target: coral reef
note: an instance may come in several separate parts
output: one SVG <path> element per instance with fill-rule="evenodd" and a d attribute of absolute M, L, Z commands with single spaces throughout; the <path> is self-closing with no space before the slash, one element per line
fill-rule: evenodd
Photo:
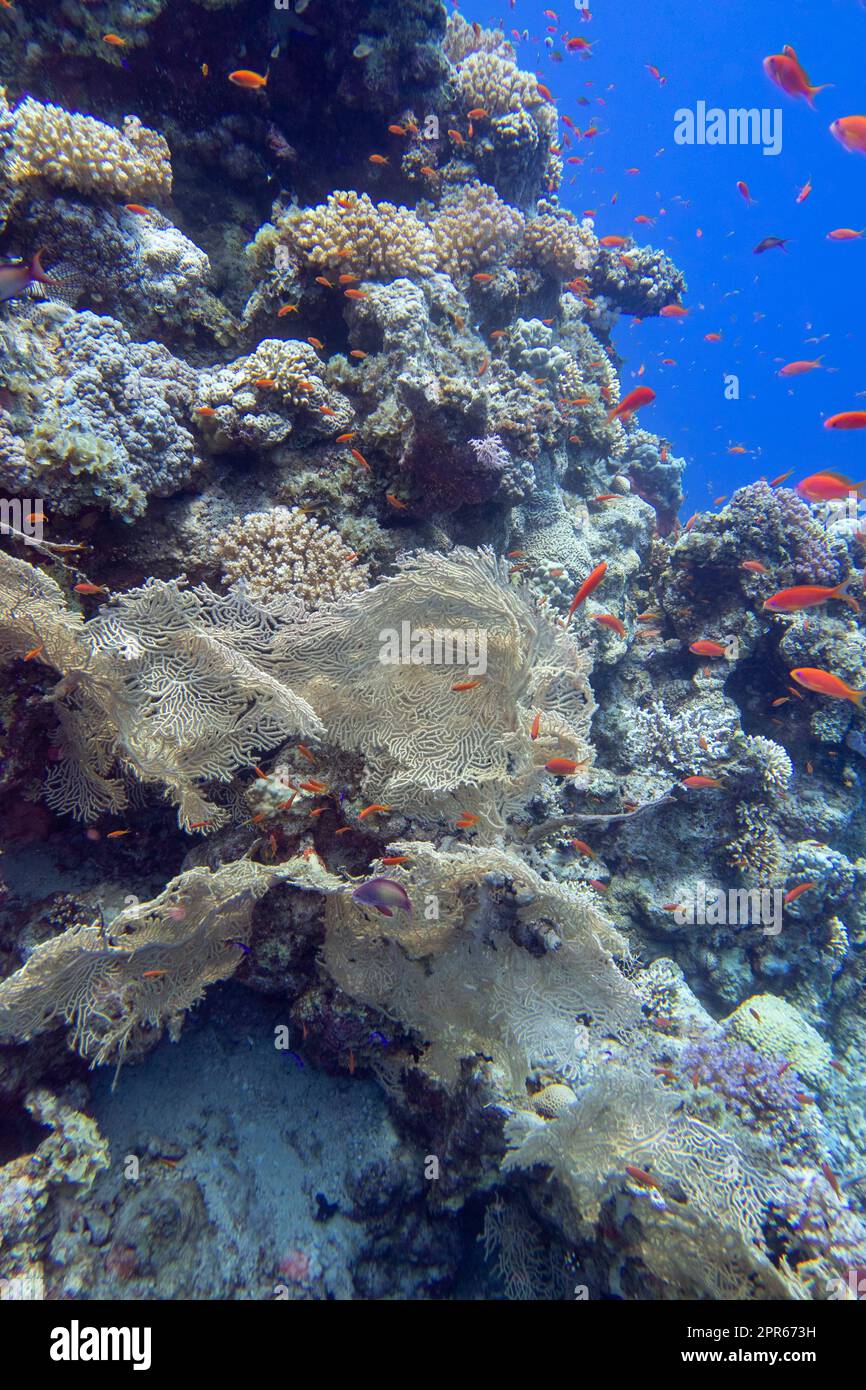
<path fill-rule="evenodd" d="M 49 17 L 10 9 L 0 91 L 0 232 L 12 259 L 0 314 L 0 774 L 8 883 L 0 894 L 0 1089 L 16 1150 L 0 1162 L 0 1280 L 33 1281 L 53 1298 L 440 1297 L 464 1290 L 473 1250 L 480 1297 L 570 1299 L 576 1276 L 596 1299 L 834 1300 L 866 1255 L 863 1017 L 865 982 L 863 534 L 783 486 L 753 481 L 681 526 L 683 460 L 626 398 L 616 323 L 682 307 L 685 277 L 662 250 L 598 232 L 559 192 L 575 129 L 505 37 L 429 0 L 256 7 L 239 0 L 154 0 L 135 6 L 65 6 L 63 61 L 48 63 Z M 295 1146 L 295 1185 L 311 1209 L 285 1219 L 284 1150 L 266 1147 L 264 1124 Z M 855 687 L 832 701 L 792 673 L 822 668 Z M 843 590 L 773 609 L 774 590 L 844 583 Z M 93 116 L 79 113 L 89 64 L 107 77 Z M 190 68 L 186 38 L 205 13 L 211 50 Z M 235 80 L 238 26 L 260 75 Z M 18 287 L 43 244 L 49 283 Z M 203 1067 L 215 1098 L 193 1094 L 190 1057 Z M 242 1145 L 232 1114 L 262 1111 Z M 135 1182 L 120 1178 L 118 1153 L 140 1165 Z M 163 1081 L 176 1099 L 157 1124 Z"/>

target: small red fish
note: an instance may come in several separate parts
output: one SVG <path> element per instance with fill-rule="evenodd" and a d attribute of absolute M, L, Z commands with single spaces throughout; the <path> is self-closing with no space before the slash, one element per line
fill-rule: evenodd
<path fill-rule="evenodd" d="M 840 677 L 818 668 L 798 668 L 790 672 L 791 677 L 799 684 L 810 691 L 832 698 L 849 700 L 860 708 L 866 696 L 866 689 L 856 690 Z"/>
<path fill-rule="evenodd" d="M 783 903 L 786 905 L 796 900 L 802 894 L 813 889 L 818 885 L 814 882 L 805 882 L 788 891 L 784 896 Z"/>
<path fill-rule="evenodd" d="M 726 646 L 715 641 L 701 639 L 690 644 L 689 649 L 692 653 L 704 657 L 720 658 L 726 655 Z"/>
<path fill-rule="evenodd" d="M 720 779 L 702 775 L 693 775 L 682 779 L 680 785 L 688 789 L 704 789 L 721 787 L 722 783 Z"/>
<path fill-rule="evenodd" d="M 595 590 L 603 579 L 607 569 L 607 563 L 603 560 L 583 582 L 578 589 L 570 605 L 566 618 L 566 622 L 570 621 L 573 614 L 576 610 Z"/>
<path fill-rule="evenodd" d="M 866 429 L 866 411 L 858 410 L 842 412 L 829 417 L 824 422 L 824 429 L 843 430 Z"/>
<path fill-rule="evenodd" d="M 656 394 L 651 388 L 644 386 L 639 386 L 627 394 L 623 400 L 608 413 L 608 421 L 630 414 L 634 411 L 652 403 L 656 399 Z"/>
<path fill-rule="evenodd" d="M 795 612 L 820 605 L 831 599 L 838 599 L 849 605 L 858 614 L 860 610 L 860 604 L 847 592 L 853 576 L 849 576 L 843 583 L 833 587 L 814 585 L 801 585 L 782 590 L 767 598 L 762 605 L 764 609 L 773 612 Z"/>
<path fill-rule="evenodd" d="M 582 765 L 570 758 L 558 756 L 551 759 L 544 765 L 546 770 L 552 774 L 559 776 L 569 776 L 574 774 L 579 768 Z"/>
<path fill-rule="evenodd" d="M 624 623 L 620 619 L 614 615 L 605 613 L 606 614 L 593 614 L 593 620 L 607 627 L 613 631 L 621 638 L 625 638 L 627 630 Z"/>
<path fill-rule="evenodd" d="M 250 70 L 240 69 L 228 74 L 228 80 L 235 85 L 247 90 L 260 90 L 266 88 L 268 81 L 268 74 L 262 75 Z"/>

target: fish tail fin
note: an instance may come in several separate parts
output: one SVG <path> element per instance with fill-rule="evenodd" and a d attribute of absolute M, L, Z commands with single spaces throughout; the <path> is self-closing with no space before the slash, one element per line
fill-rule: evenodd
<path fill-rule="evenodd" d="M 847 604 L 854 612 L 859 614 L 860 610 L 860 604 L 848 591 L 850 583 L 855 576 L 849 575 L 847 579 L 833 590 L 834 596 Z"/>
<path fill-rule="evenodd" d="M 808 87 L 807 92 L 807 100 L 810 107 L 814 108 L 814 97 L 820 92 L 827 89 L 832 89 L 835 84 L 820 84 L 822 85 Z"/>
<path fill-rule="evenodd" d="M 50 285 L 54 283 L 45 273 L 41 263 L 41 258 L 45 253 L 44 249 L 41 249 L 33 255 L 29 268 L 29 276 L 31 280 L 40 283 Z"/>
<path fill-rule="evenodd" d="M 859 708 L 863 708 L 864 704 L 864 700 L 866 700 L 866 689 L 861 689 L 863 690 L 854 691 L 851 696 L 852 702 Z"/>

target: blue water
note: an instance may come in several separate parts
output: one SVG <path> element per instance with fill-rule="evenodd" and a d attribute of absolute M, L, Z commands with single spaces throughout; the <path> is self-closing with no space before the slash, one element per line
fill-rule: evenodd
<path fill-rule="evenodd" d="M 833 118 L 866 112 L 866 11 L 857 0 L 791 0 L 783 7 L 760 0 L 657 0 L 644 4 L 597 0 L 587 23 L 572 4 L 522 0 L 494 9 L 471 0 L 460 7 L 465 18 L 504 28 L 517 50 L 518 65 L 538 73 L 566 114 L 582 129 L 597 125 L 597 137 L 577 141 L 562 153 L 587 157 L 583 166 L 567 166 L 559 200 L 576 213 L 595 208 L 597 234 L 627 234 L 666 251 L 686 275 L 688 319 L 621 320 L 614 341 L 624 360 L 623 393 L 640 379 L 658 393 L 640 423 L 671 440 L 673 453 L 686 457 L 684 517 L 747 481 L 796 469 L 797 479 L 821 468 L 837 469 L 858 480 L 866 475 L 863 435 L 823 430 L 823 417 L 866 404 L 856 393 L 866 390 L 863 311 L 866 276 L 866 238 L 842 243 L 826 240 L 833 228 L 866 228 L 866 157 L 846 152 L 827 130 Z M 764 155 L 760 146 L 687 146 L 674 143 L 675 111 L 706 106 L 782 109 L 782 148 L 777 156 Z M 781 92 L 764 74 L 761 61 L 790 44 L 813 82 L 835 84 L 815 98 L 815 110 Z M 794 379 L 779 379 L 778 370 L 786 362 L 823 355 L 825 368 Z M 563 31 L 594 43 L 590 57 L 566 52 Z M 753 248 L 767 235 L 792 239 L 787 249 L 755 255 Z M 739 377 L 739 400 L 725 399 L 725 374 Z M 750 208 L 737 190 L 737 180 L 745 181 L 756 203 Z M 811 177 L 813 192 L 798 206 L 795 196 Z M 651 63 L 668 79 L 664 87 L 645 69 Z M 656 218 L 654 226 L 634 225 L 638 214 Z M 723 334 L 719 344 L 704 341 L 708 331 Z M 512 29 L 529 31 L 528 41 L 516 41 Z M 729 455 L 730 446 L 746 446 L 744 455 Z"/>

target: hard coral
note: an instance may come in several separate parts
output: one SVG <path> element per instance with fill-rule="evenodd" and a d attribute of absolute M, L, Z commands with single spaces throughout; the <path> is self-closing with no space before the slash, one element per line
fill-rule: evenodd
<path fill-rule="evenodd" d="M 335 601 L 349 593 L 366 589 L 368 585 L 367 566 L 355 564 L 355 557 L 335 531 L 311 518 L 299 509 L 277 506 L 265 512 L 249 514 L 217 538 L 225 581 L 232 583 L 243 579 L 253 597 L 265 597 L 272 593 L 296 594 L 311 608 Z"/>

